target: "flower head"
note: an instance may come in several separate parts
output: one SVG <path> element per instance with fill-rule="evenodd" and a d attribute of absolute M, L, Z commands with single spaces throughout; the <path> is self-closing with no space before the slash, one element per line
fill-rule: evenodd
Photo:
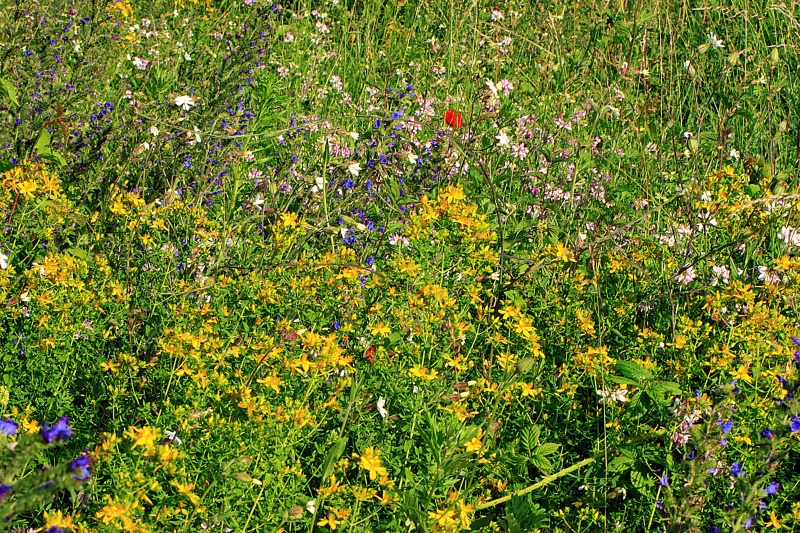
<path fill-rule="evenodd" d="M 182 110 L 187 111 L 196 106 L 196 103 L 192 96 L 184 95 L 183 96 L 179 96 L 175 98 L 175 105 L 179 106 Z"/>
<path fill-rule="evenodd" d="M 10 419 L 0 418 L 0 433 L 3 433 L 7 435 L 12 435 L 16 434 L 19 425 Z"/>
<path fill-rule="evenodd" d="M 46 422 L 40 431 L 40 434 L 47 443 L 51 443 L 55 441 L 67 440 L 72 435 L 72 431 L 68 424 L 68 416 L 62 416 L 53 426 L 49 426 Z"/>
<path fill-rule="evenodd" d="M 462 115 L 458 112 L 454 110 L 450 109 L 444 113 L 444 119 L 446 124 L 454 128 L 462 127 L 464 124 Z"/>
<path fill-rule="evenodd" d="M 725 48 L 724 41 L 716 36 L 713 32 L 709 32 L 707 36 L 708 42 L 711 46 L 717 49 L 721 49 Z"/>
<path fill-rule="evenodd" d="M 90 475 L 89 467 L 91 466 L 88 451 L 84 449 L 84 453 L 80 455 L 75 459 L 69 462 L 68 466 L 71 472 L 76 472 L 74 479 L 82 481 L 88 479 Z"/>

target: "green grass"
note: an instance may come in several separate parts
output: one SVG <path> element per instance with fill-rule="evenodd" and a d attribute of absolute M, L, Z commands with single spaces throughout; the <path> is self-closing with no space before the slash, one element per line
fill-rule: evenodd
<path fill-rule="evenodd" d="M 793 4 L 742 1 L 721 5 L 680 2 L 381 2 L 369 0 L 271 6 L 259 1 L 198 2 L 13 3 L 0 9 L 0 320 L 0 515 L 0 530 L 23 531 L 397 531 L 740 531 L 800 525 L 798 450 L 797 286 L 800 274 L 796 168 L 800 149 L 796 72 L 800 13 Z M 46 424 L 67 415 L 73 435 L 54 439 Z M 72 461 L 87 449 L 91 463 L 88 480 Z M 447 109 L 461 113 L 462 128 L 445 124 Z"/>

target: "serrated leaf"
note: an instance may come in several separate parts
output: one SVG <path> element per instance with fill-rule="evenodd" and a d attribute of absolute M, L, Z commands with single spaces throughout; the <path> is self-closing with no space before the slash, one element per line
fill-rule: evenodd
<path fill-rule="evenodd" d="M 610 472 L 624 472 L 630 469 L 634 462 L 632 458 L 624 456 L 616 457 L 609 462 L 607 469 Z"/>
<path fill-rule="evenodd" d="M 536 450 L 535 455 L 540 455 L 544 456 L 551 455 L 557 452 L 560 445 L 555 443 L 544 443 L 539 446 Z"/>
<path fill-rule="evenodd" d="M 641 492 L 646 492 L 649 487 L 648 481 L 640 472 L 636 470 L 632 470 L 630 473 L 631 482 L 634 487 Z"/>
<path fill-rule="evenodd" d="M 531 463 L 537 468 L 542 471 L 547 472 L 552 469 L 552 463 L 547 458 L 542 455 L 533 455 L 530 459 Z"/>
<path fill-rule="evenodd" d="M 642 379 L 649 380 L 653 378 L 653 374 L 639 364 L 633 361 L 617 361 L 615 364 L 615 368 L 626 377 L 632 379 Z"/>

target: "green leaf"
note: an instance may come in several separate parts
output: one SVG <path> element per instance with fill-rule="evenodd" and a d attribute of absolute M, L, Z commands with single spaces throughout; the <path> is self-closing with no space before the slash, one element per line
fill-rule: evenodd
<path fill-rule="evenodd" d="M 332 447 L 331 447 L 326 455 L 323 465 L 322 480 L 327 480 L 330 476 L 333 470 L 335 463 L 343 453 L 347 442 L 347 437 L 340 437 Z"/>
<path fill-rule="evenodd" d="M 14 105 L 19 106 L 19 103 L 17 97 L 17 92 L 15 87 L 10 81 L 6 79 L 0 78 L 0 90 Z"/>
<path fill-rule="evenodd" d="M 535 454 L 544 456 L 551 455 L 557 452 L 560 446 L 559 444 L 553 443 L 544 443 L 537 448 Z"/>
<path fill-rule="evenodd" d="M 616 369 L 626 377 L 633 379 L 644 379 L 649 380 L 653 378 L 652 373 L 637 363 L 632 361 L 617 361 L 615 364 Z"/>
<path fill-rule="evenodd" d="M 623 472 L 629 470 L 634 463 L 634 461 L 632 458 L 624 456 L 616 457 L 609 462 L 607 469 L 610 472 Z"/>
<path fill-rule="evenodd" d="M 43 156 L 50 153 L 50 145 L 52 138 L 50 132 L 45 129 L 41 132 L 34 148 L 37 153 L 41 156 Z"/>

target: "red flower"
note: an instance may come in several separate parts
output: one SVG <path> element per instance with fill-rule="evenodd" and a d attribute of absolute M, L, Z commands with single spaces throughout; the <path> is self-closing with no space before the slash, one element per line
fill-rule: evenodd
<path fill-rule="evenodd" d="M 374 360 L 375 348 L 371 346 L 366 350 L 365 355 L 365 357 L 368 359 L 371 364 L 374 364 Z"/>
<path fill-rule="evenodd" d="M 452 110 L 447 110 L 444 114 L 444 119 L 446 124 L 454 128 L 463 127 L 464 123 L 462 115 L 458 111 Z"/>

